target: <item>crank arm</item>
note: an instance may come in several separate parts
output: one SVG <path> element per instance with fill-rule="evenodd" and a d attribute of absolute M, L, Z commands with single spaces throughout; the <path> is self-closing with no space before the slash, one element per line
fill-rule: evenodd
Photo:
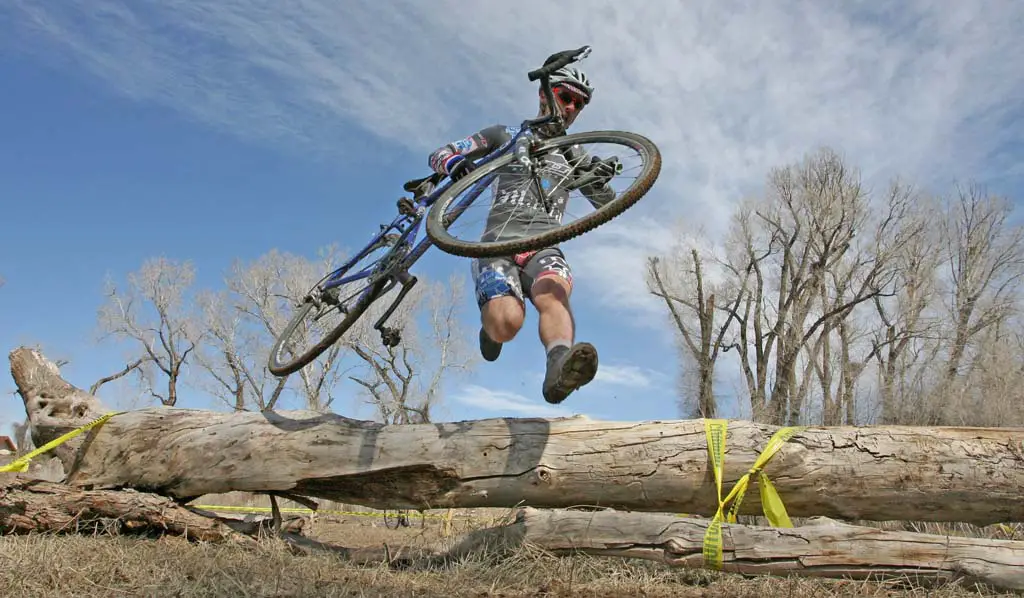
<path fill-rule="evenodd" d="M 407 272 L 403 272 L 391 280 L 387 291 L 381 292 L 383 294 L 393 288 L 395 284 L 401 283 L 402 287 L 395 299 L 388 308 L 376 322 L 373 327 L 379 331 L 387 320 L 394 312 L 407 294 L 415 285 L 418 281 L 417 277 L 411 275 Z"/>

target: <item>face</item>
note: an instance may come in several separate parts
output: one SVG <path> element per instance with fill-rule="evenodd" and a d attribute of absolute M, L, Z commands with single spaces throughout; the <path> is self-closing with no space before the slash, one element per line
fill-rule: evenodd
<path fill-rule="evenodd" d="M 582 96 L 563 86 L 554 86 L 552 90 L 556 105 L 564 121 L 566 128 L 573 124 L 579 113 L 586 105 L 586 99 Z M 546 111 L 546 100 L 541 92 L 541 100 L 542 110 Z"/>

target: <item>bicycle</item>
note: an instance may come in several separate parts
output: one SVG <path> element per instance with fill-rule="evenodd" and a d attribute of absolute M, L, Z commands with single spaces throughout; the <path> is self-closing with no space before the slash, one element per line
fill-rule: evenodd
<path fill-rule="evenodd" d="M 385 525 L 388 529 L 398 529 L 398 527 L 410 527 L 410 520 L 409 515 L 410 511 L 406 509 L 400 509 L 395 511 L 388 510 L 384 510 L 383 516 Z"/>
<path fill-rule="evenodd" d="M 621 214 L 648 192 L 661 172 L 661 152 L 650 139 L 635 133 L 614 130 L 581 132 L 540 140 L 532 133 L 537 127 L 554 125 L 565 131 L 559 110 L 552 110 L 550 115 L 524 120 L 511 139 L 475 162 L 475 170 L 458 180 L 439 186 L 446 176 L 438 173 L 406 182 L 402 189 L 414 196 L 398 198 L 398 214 L 390 224 L 381 224 L 371 241 L 350 259 L 318 281 L 302 299 L 290 321 L 276 339 L 268 360 L 268 370 L 278 377 L 289 375 L 309 364 L 344 335 L 375 301 L 402 285 L 396 297 L 374 324 L 384 345 L 392 348 L 401 342 L 401 331 L 385 324 L 418 280 L 408 269 L 433 245 L 451 255 L 475 258 L 506 256 L 547 247 L 583 234 Z M 520 173 L 545 201 L 549 215 L 552 211 L 545 191 L 554 184 L 569 191 L 584 190 L 598 179 L 593 170 L 597 161 L 611 165 L 616 176 L 626 171 L 618 154 L 605 159 L 585 151 L 582 157 L 591 156 L 591 161 L 568 165 L 569 171 L 557 173 L 561 178 L 554 183 L 538 167 L 537 157 L 552 152 L 567 154 L 584 145 L 608 143 L 636 151 L 642 161 L 636 180 L 614 198 L 577 221 L 531 235 L 495 241 L 482 241 L 479 234 L 471 241 L 457 240 L 448 230 L 489 186 L 492 178 L 510 171 Z M 553 54 L 546 65 L 528 73 L 529 81 L 539 81 L 549 106 L 555 106 L 549 78 L 554 71 L 590 55 L 590 45 Z M 343 317 L 338 324 L 319 326 L 324 336 L 304 350 L 296 350 L 291 346 L 317 331 L 316 323 L 335 312 Z M 343 297 L 342 287 L 361 283 L 366 286 Z M 300 329 L 299 325 L 315 309 L 314 326 Z M 379 251 L 381 255 L 358 269 L 358 265 Z M 418 239 L 425 220 L 426 239 Z"/>

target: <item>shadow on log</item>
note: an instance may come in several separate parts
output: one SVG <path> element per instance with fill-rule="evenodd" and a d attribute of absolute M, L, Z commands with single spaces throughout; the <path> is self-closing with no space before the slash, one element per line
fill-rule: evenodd
<path fill-rule="evenodd" d="M 133 488 L 186 501 L 201 495 L 234 491 L 281 492 L 379 508 L 505 507 L 516 504 L 556 508 L 583 504 L 630 510 L 712 515 L 718 506 L 702 420 L 639 422 L 601 422 L 578 417 L 563 419 L 495 419 L 448 423 L 388 426 L 327 414 L 300 411 L 230 413 L 159 407 L 126 412 L 54 449 L 66 469 L 68 484 L 88 488 Z M 980 525 L 1024 520 L 1024 501 L 1019 500 L 1024 481 L 1024 428 L 878 427 L 811 427 L 795 435 L 765 466 L 791 516 L 875 520 L 960 521 Z M 40 445 L 110 411 L 99 400 L 62 379 L 56 366 L 34 350 L 20 347 L 10 354 L 12 373 L 25 403 L 35 443 Z M 747 472 L 777 427 L 733 420 L 729 426 L 724 472 L 726 489 Z M 761 513 L 758 491 L 747 492 L 739 514 Z"/>

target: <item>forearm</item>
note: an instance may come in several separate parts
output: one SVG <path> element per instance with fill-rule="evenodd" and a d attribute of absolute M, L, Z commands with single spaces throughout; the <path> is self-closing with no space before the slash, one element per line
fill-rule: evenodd
<path fill-rule="evenodd" d="M 449 174 L 448 168 L 461 156 L 467 159 L 474 160 L 487 154 L 487 144 L 479 132 L 470 136 L 444 145 L 430 154 L 429 159 L 429 164 L 433 171 L 445 175 Z"/>

